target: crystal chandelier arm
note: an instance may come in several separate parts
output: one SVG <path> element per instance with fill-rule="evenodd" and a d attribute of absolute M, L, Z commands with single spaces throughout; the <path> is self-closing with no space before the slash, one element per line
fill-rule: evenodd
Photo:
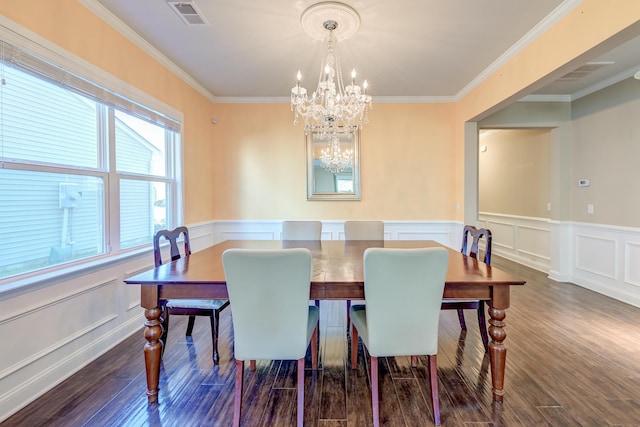
<path fill-rule="evenodd" d="M 368 122 L 368 110 L 371 106 L 371 96 L 366 94 L 367 87 L 367 80 L 363 82 L 363 90 L 355 81 L 356 73 L 354 68 L 351 74 L 351 85 L 345 86 L 344 84 L 341 65 L 338 53 L 338 46 L 334 31 L 337 27 L 337 22 L 333 20 L 327 20 L 322 24 L 327 32 L 325 39 L 326 54 L 321 64 L 317 87 L 309 97 L 305 88 L 300 86 L 302 74 L 298 73 L 296 86 L 292 89 L 291 108 L 295 111 L 294 124 L 296 124 L 300 115 L 305 119 L 305 134 L 310 129 L 314 128 L 321 129 L 322 135 L 336 135 L 340 133 L 348 135 Z"/>

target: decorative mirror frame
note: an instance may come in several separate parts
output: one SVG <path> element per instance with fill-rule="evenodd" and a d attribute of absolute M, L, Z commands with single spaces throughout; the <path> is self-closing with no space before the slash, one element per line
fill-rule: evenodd
<path fill-rule="evenodd" d="M 352 172 L 353 190 L 348 192 L 330 191 L 316 191 L 316 176 L 315 169 L 323 167 L 315 165 L 320 161 L 313 154 L 319 150 L 313 149 L 323 145 L 328 146 L 329 142 L 325 139 L 318 138 L 322 130 L 316 129 L 309 129 L 305 134 L 306 144 L 307 170 L 307 200 L 335 200 L 339 201 L 352 200 L 361 200 L 360 169 L 360 129 L 356 130 L 351 137 L 353 145 L 353 159 Z M 336 180 L 340 174 L 333 174 Z"/>

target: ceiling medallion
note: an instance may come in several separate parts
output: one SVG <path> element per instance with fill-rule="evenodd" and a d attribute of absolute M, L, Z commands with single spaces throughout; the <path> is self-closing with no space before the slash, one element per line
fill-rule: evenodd
<path fill-rule="evenodd" d="M 350 135 L 368 121 L 368 110 L 371 106 L 372 97 L 367 94 L 367 81 L 363 80 L 362 87 L 356 83 L 356 70 L 351 71 L 351 81 L 349 85 L 344 85 L 338 51 L 338 40 L 345 40 L 357 32 L 360 26 L 360 17 L 354 9 L 347 5 L 335 2 L 323 2 L 307 8 L 301 16 L 301 28 L 313 38 L 324 40 L 326 51 L 316 89 L 309 96 L 306 88 L 301 86 L 302 75 L 298 70 L 296 86 L 291 89 L 291 108 L 294 113 L 294 126 L 298 123 L 299 117 L 303 117 L 305 122 L 305 134 L 310 129 L 318 130 L 321 136 L 332 141 L 338 133 Z"/>

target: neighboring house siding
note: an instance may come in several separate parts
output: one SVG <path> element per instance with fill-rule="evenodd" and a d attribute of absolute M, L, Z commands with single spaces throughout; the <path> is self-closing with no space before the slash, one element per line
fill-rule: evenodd
<path fill-rule="evenodd" d="M 153 145 L 148 143 L 138 134 L 129 128 L 123 123 L 116 119 L 116 130 L 117 150 L 116 167 L 118 171 L 125 171 L 131 173 L 135 173 L 148 174 L 152 173 L 151 167 L 152 165 L 152 155 L 158 151 Z"/>
<path fill-rule="evenodd" d="M 96 104 L 74 93 L 57 87 L 21 72 L 8 68 L 4 71 L 6 83 L 2 88 L 2 152 L 0 156 L 11 159 L 19 156 L 24 159 L 27 153 L 27 160 L 50 163 L 57 163 L 87 167 L 97 168 L 97 155 L 96 142 L 98 137 L 96 122 Z"/>
<path fill-rule="evenodd" d="M 106 182 L 95 176 L 28 171 L 0 168 L 0 277 L 3 269 L 11 271 L 24 263 L 37 268 L 71 259 L 83 258 L 104 252 L 104 194 Z M 9 68 L 6 85 L 2 87 L 2 103 L 0 159 L 85 167 L 98 168 L 98 111 L 95 103 L 77 94 L 43 82 Z M 151 160 L 156 148 L 122 122 L 117 119 L 115 123 L 118 145 L 125 168 L 141 173 L 150 173 Z M 153 206 L 149 206 L 152 194 L 151 186 L 146 182 L 140 182 L 132 199 L 121 207 L 126 210 L 122 213 L 123 229 L 147 235 L 153 213 Z M 65 189 L 73 193 L 73 199 L 64 199 Z"/>
<path fill-rule="evenodd" d="M 121 180 L 121 199 L 120 199 L 122 210 L 120 235 L 123 239 L 122 244 L 123 247 L 129 247 L 144 243 L 149 242 L 154 233 L 153 226 L 153 206 L 150 205 L 150 195 L 153 190 L 149 182 L 130 180 Z"/>
<path fill-rule="evenodd" d="M 1 239 L 3 243 L 0 247 L 0 266 L 4 267 L 40 258 L 44 266 L 48 263 L 49 257 L 61 256 L 57 249 L 64 247 L 72 248 L 75 257 L 94 255 L 103 249 L 96 247 L 96 241 L 101 242 L 102 237 L 96 237 L 96 232 L 102 234 L 102 217 L 96 213 L 102 212 L 102 190 L 98 180 L 79 175 L 75 176 L 44 173 L 36 173 L 5 169 L 1 171 L 0 190 L 2 201 L 0 205 L 0 221 L 3 230 Z M 75 208 L 60 208 L 60 180 L 65 177 L 65 183 L 77 183 L 81 198 Z M 66 228 L 66 237 L 62 234 Z"/>

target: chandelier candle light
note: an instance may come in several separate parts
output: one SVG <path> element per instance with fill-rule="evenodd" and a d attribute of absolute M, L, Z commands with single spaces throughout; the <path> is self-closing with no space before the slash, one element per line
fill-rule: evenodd
<path fill-rule="evenodd" d="M 372 97 L 367 94 L 367 80 L 363 82 L 362 87 L 356 84 L 356 70 L 351 71 L 351 84 L 344 86 L 341 66 L 338 54 L 337 32 L 343 40 L 354 34 L 359 29 L 360 19 L 356 11 L 348 5 L 335 2 L 323 2 L 310 7 L 303 12 L 301 19 L 301 25 L 306 32 L 315 38 L 323 38 L 327 53 L 322 63 L 317 87 L 309 97 L 306 87 L 301 87 L 302 73 L 298 70 L 296 86 L 291 89 L 291 108 L 294 113 L 294 125 L 297 125 L 300 115 L 305 119 L 305 135 L 311 130 L 318 133 L 321 139 L 329 139 L 329 148 L 322 150 L 321 160 L 326 169 L 336 173 L 336 169 L 346 170 L 345 162 L 353 160 L 353 153 L 348 150 L 342 151 L 340 147 L 339 134 L 349 137 L 368 121 L 368 110 L 371 106 Z M 346 24 L 338 32 L 338 22 Z"/>
<path fill-rule="evenodd" d="M 340 143 L 338 136 L 332 136 L 328 147 L 321 150 L 320 158 L 323 168 L 331 173 L 335 174 L 348 171 L 352 168 L 353 160 L 353 149 L 347 149 L 341 150 Z"/>
<path fill-rule="evenodd" d="M 320 128 L 323 134 L 329 135 L 337 133 L 341 130 L 345 133 L 350 133 L 368 122 L 368 110 L 371 106 L 372 97 L 366 93 L 368 84 L 365 79 L 361 88 L 355 81 L 356 75 L 355 68 L 351 74 L 351 83 L 345 87 L 343 80 L 341 67 L 337 51 L 337 40 L 332 32 L 338 27 L 336 21 L 329 20 L 324 22 L 324 27 L 329 31 L 325 41 L 327 54 L 323 62 L 316 89 L 309 98 L 306 88 L 300 86 L 302 75 L 298 70 L 296 86 L 291 89 L 291 108 L 295 113 L 294 124 L 297 124 L 301 115 L 305 121 L 305 131 L 314 128 Z"/>

